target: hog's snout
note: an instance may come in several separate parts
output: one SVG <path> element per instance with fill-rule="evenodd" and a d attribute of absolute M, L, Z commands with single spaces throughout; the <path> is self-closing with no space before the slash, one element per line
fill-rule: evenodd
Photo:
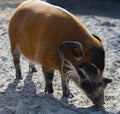
<path fill-rule="evenodd" d="M 101 106 L 105 104 L 104 99 L 102 98 L 94 98 L 92 101 L 95 106 Z"/>

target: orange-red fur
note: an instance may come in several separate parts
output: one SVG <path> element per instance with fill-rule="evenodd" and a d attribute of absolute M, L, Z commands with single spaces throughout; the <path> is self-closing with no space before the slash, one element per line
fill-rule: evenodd
<path fill-rule="evenodd" d="M 72 61 L 73 64 L 77 65 L 84 61 L 89 62 L 90 58 L 91 52 L 90 50 L 92 46 L 98 46 L 100 47 L 102 45 L 100 41 L 95 38 L 88 31 L 84 25 L 80 22 L 78 18 L 64 10 L 60 8 L 38 0 L 32 1 L 33 0 L 28 0 L 19 5 L 16 10 L 12 16 L 10 20 L 9 28 L 9 32 L 12 54 L 15 50 L 15 46 L 17 45 L 17 47 L 23 55 L 27 57 L 29 59 L 36 62 L 48 67 L 60 70 L 60 60 L 58 50 L 59 47 L 63 41 L 77 41 L 81 42 L 83 46 L 84 56 L 81 61 L 77 62 L 79 61 L 74 60 L 70 51 L 66 49 L 65 51 L 65 55 L 68 59 Z"/>

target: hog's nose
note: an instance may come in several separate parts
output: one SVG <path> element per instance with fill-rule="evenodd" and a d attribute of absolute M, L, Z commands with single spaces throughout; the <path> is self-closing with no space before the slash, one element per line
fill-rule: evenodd
<path fill-rule="evenodd" d="M 96 106 L 101 106 L 105 104 L 104 100 L 101 100 L 96 98 L 93 100 L 93 104 Z"/>

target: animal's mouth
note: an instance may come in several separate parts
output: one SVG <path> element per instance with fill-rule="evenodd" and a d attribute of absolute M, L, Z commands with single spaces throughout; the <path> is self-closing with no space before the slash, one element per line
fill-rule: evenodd
<path fill-rule="evenodd" d="M 95 106 L 96 107 L 100 107 L 104 105 L 106 103 L 103 101 L 93 101 L 93 103 Z"/>

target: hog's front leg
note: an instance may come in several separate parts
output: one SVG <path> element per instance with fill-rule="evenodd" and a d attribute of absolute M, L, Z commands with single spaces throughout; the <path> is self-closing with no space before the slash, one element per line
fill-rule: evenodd
<path fill-rule="evenodd" d="M 72 93 L 70 92 L 69 87 L 69 79 L 68 81 L 65 77 L 61 76 L 61 80 L 62 86 L 63 96 L 67 97 L 68 98 L 73 98 L 74 97 Z"/>

